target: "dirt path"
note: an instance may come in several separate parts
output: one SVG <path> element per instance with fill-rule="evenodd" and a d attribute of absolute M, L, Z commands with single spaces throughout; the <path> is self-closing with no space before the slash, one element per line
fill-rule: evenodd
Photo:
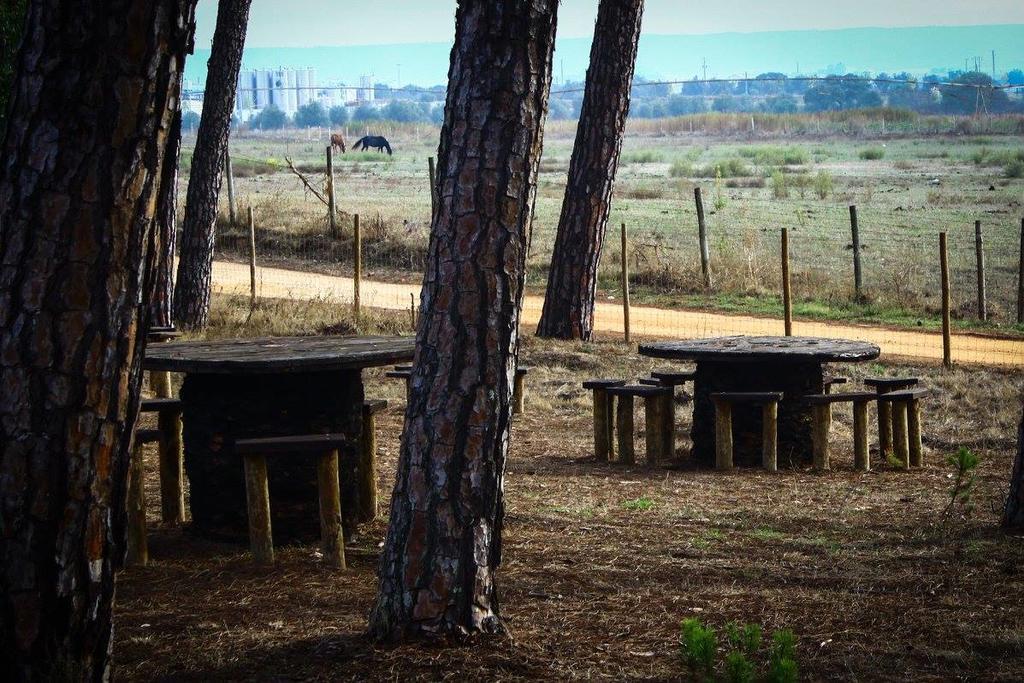
<path fill-rule="evenodd" d="M 783 332 L 782 320 L 736 315 L 642 307 L 632 307 L 631 312 L 631 329 L 634 336 L 644 338 L 694 338 L 731 335 L 777 335 Z M 883 355 L 933 360 L 942 360 L 942 337 L 938 333 L 906 331 L 847 324 L 796 321 L 793 326 L 795 335 L 858 339 L 875 343 L 882 349 Z M 257 286 L 259 295 L 274 298 L 325 299 L 351 303 L 353 286 L 351 278 L 265 267 L 257 267 Z M 1024 341 L 964 334 L 953 337 L 953 359 L 957 362 L 1009 366 L 1024 366 Z M 418 303 L 419 285 L 385 283 L 363 280 L 360 299 L 364 306 L 396 310 L 408 310 L 413 296 Z M 218 261 L 213 264 L 214 290 L 225 293 L 248 295 L 250 286 L 249 265 Z M 598 303 L 595 313 L 595 331 L 622 334 L 622 312 L 620 303 Z M 543 301 L 542 297 L 528 296 L 524 304 L 523 325 L 533 327 L 539 319 Z"/>

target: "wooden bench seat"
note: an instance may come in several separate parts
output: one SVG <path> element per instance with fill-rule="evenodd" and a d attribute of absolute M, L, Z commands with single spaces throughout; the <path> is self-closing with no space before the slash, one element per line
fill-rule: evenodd
<path fill-rule="evenodd" d="M 526 366 L 519 366 L 516 370 L 514 380 L 512 402 L 512 415 L 519 415 L 525 413 L 525 378 L 533 368 Z"/>
<path fill-rule="evenodd" d="M 696 376 L 696 371 L 654 371 L 650 374 L 652 378 L 659 381 L 664 386 L 683 386 L 687 383 L 695 381 Z"/>
<path fill-rule="evenodd" d="M 747 404 L 760 405 L 762 409 L 762 466 L 768 471 L 777 471 L 777 436 L 778 404 L 784 396 L 783 392 L 715 392 L 710 397 L 715 406 L 716 422 L 716 469 L 729 470 L 733 468 L 732 406 L 736 404 Z"/>
<path fill-rule="evenodd" d="M 629 465 L 635 463 L 635 454 L 633 441 L 634 425 L 634 398 L 643 398 L 645 410 L 645 448 L 647 465 L 652 466 L 674 455 L 674 423 L 672 405 L 673 392 L 671 387 L 642 385 L 623 385 L 606 388 L 607 394 L 615 398 L 618 404 L 616 411 L 616 428 L 618 436 L 619 461 Z"/>
<path fill-rule="evenodd" d="M 879 438 L 879 453 L 882 458 L 893 452 L 893 424 L 891 412 L 892 407 L 890 403 L 879 401 L 877 405 Z M 914 387 L 921 381 L 916 377 L 868 377 L 863 380 L 864 385 L 875 390 L 877 397 L 895 391 Z"/>
<path fill-rule="evenodd" d="M 594 448 L 596 459 L 601 462 L 607 462 L 614 459 L 615 453 L 614 437 L 615 399 L 607 393 L 607 389 L 624 386 L 626 382 L 620 379 L 606 379 L 594 379 L 583 382 L 582 387 L 586 390 L 592 390 L 593 404 Z"/>
<path fill-rule="evenodd" d="M 364 401 L 362 411 L 362 432 L 360 448 L 360 458 L 358 468 L 359 498 L 359 521 L 368 522 L 374 520 L 378 515 L 377 460 L 377 448 L 378 450 L 376 423 L 376 415 L 388 406 L 387 400 L 369 399 Z"/>
<path fill-rule="evenodd" d="M 812 407 L 812 436 L 814 468 L 820 471 L 830 469 L 829 434 L 832 421 L 831 405 L 838 403 L 853 403 L 854 466 L 856 470 L 867 471 L 870 467 L 870 456 L 868 446 L 868 406 L 877 396 L 872 392 L 844 392 L 805 396 L 803 401 Z"/>
<path fill-rule="evenodd" d="M 345 436 L 340 434 L 310 434 L 264 438 L 242 439 L 234 442 L 234 452 L 243 457 L 251 549 L 256 563 L 271 564 L 274 560 L 266 457 L 293 454 L 319 454 L 317 465 L 321 532 L 321 547 L 325 563 L 342 569 L 346 568 L 342 527 L 338 462 L 338 450 L 345 441 Z"/>
<path fill-rule="evenodd" d="M 886 405 L 892 426 L 892 446 L 894 458 L 900 461 L 906 469 L 923 466 L 923 452 L 921 422 L 921 399 L 930 392 L 925 387 L 891 391 L 876 397 L 880 408 Z"/>

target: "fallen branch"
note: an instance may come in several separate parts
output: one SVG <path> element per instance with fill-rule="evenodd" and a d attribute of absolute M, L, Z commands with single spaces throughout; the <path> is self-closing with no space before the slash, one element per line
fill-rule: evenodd
<path fill-rule="evenodd" d="M 325 206 L 329 206 L 327 199 L 311 185 L 307 178 L 300 172 L 296 168 L 290 158 L 289 159 L 286 155 L 285 160 L 292 173 L 298 177 L 308 190 L 314 194 Z"/>

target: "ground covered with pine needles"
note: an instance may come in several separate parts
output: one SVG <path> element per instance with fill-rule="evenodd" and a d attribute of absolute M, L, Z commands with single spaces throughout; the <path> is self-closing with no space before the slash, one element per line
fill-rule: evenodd
<path fill-rule="evenodd" d="M 840 368 L 854 379 L 870 374 L 917 375 L 939 393 L 925 402 L 926 469 L 906 473 L 875 457 L 871 473 L 853 471 L 849 406 L 836 409 L 833 471 L 822 474 L 790 469 L 773 474 L 747 469 L 726 474 L 694 469 L 687 462 L 689 410 L 677 407 L 679 460 L 656 469 L 600 464 L 593 460 L 590 398 L 579 385 L 586 377 L 636 377 L 664 365 L 639 357 L 621 343 L 553 344 L 526 337 L 522 362 L 535 368 L 528 378 L 528 411 L 515 421 L 507 474 L 504 560 L 499 580 L 509 637 L 446 647 L 426 643 L 384 648 L 363 637 L 398 452 L 404 389 L 377 370 L 366 373 L 367 394 L 391 400 L 379 422 L 381 515 L 347 545 L 348 572 L 322 567 L 314 546 L 281 548 L 273 569 L 256 568 L 242 546 L 206 541 L 181 530 L 160 528 L 156 451 L 147 451 L 151 565 L 122 572 L 117 591 L 115 656 L 119 677 L 134 680 L 311 679 L 688 679 L 693 676 L 680 651 L 680 622 L 693 616 L 722 632 L 729 622 L 759 624 L 767 633 L 788 628 L 797 636 L 796 658 L 802 680 L 1021 680 L 1024 676 L 1024 538 L 998 529 L 999 512 L 1006 493 L 1024 380 L 1020 373 L 966 367 L 953 370 L 892 363 Z M 250 315 L 235 300 L 217 300 L 213 336 L 354 331 L 355 325 L 326 304 L 268 303 Z M 955 472 L 945 459 L 963 445 L 981 458 L 971 499 L 950 504 Z M 362 322 L 362 331 L 400 331 L 408 320 L 382 313 Z"/>

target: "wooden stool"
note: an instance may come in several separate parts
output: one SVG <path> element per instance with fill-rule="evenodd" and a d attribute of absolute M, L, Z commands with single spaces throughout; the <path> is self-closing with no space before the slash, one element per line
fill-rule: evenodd
<path fill-rule="evenodd" d="M 587 381 L 582 384 L 584 389 L 592 390 L 593 400 L 594 445 L 596 460 L 606 463 L 614 458 L 614 397 L 607 394 L 608 389 L 625 385 L 625 381 L 613 379 L 597 379 Z"/>
<path fill-rule="evenodd" d="M 921 428 L 921 416 L 920 399 L 928 393 L 927 389 L 919 388 L 894 391 L 877 396 L 880 407 L 886 405 L 892 421 L 893 456 L 902 463 L 905 469 L 923 466 L 923 454 Z"/>
<path fill-rule="evenodd" d="M 716 409 L 716 469 L 729 470 L 733 468 L 732 408 L 735 403 L 762 405 L 762 466 L 769 471 L 777 471 L 777 426 L 778 404 L 784 396 L 783 392 L 722 392 L 710 394 Z"/>
<path fill-rule="evenodd" d="M 525 413 L 525 398 L 524 381 L 526 376 L 532 368 L 525 366 L 519 366 L 516 370 L 514 380 L 512 403 L 512 415 L 519 415 Z"/>
<path fill-rule="evenodd" d="M 146 518 L 146 506 L 144 484 L 144 475 L 143 448 L 145 444 L 158 442 L 162 438 L 159 429 L 140 429 L 135 431 L 133 448 L 130 462 L 126 501 L 127 513 L 126 566 L 146 566 L 148 562 L 148 548 Z"/>
<path fill-rule="evenodd" d="M 385 378 L 392 378 L 403 379 L 406 384 L 406 393 L 407 403 L 411 397 L 411 383 L 412 371 L 411 366 L 396 366 L 396 369 L 385 372 Z"/>
<path fill-rule="evenodd" d="M 849 378 L 841 376 L 825 376 L 823 379 L 823 394 L 830 394 L 835 385 L 844 384 L 849 383 Z"/>
<path fill-rule="evenodd" d="M 879 453 L 882 458 L 893 450 L 893 423 L 891 413 L 892 404 L 878 400 Z M 919 378 L 883 378 L 875 377 L 863 379 L 864 385 L 874 389 L 878 398 L 893 391 L 911 388 L 918 384 Z"/>
<path fill-rule="evenodd" d="M 179 525 L 184 521 L 185 509 L 183 486 L 184 477 L 183 464 L 182 403 L 180 399 L 169 398 L 142 399 L 140 406 L 140 413 L 157 413 L 159 440 L 159 475 L 161 494 L 161 515 L 163 523 Z"/>
<path fill-rule="evenodd" d="M 633 440 L 634 424 L 634 398 L 643 398 L 645 407 L 645 444 L 647 465 L 652 466 L 672 456 L 674 449 L 674 432 L 665 410 L 665 405 L 671 401 L 672 391 L 671 387 L 659 387 L 640 385 L 625 385 L 606 388 L 607 394 L 618 401 L 616 412 L 616 427 L 618 434 L 619 461 L 628 464 L 634 464 L 635 456 Z"/>
<path fill-rule="evenodd" d="M 814 469 L 821 471 L 829 469 L 830 459 L 828 438 L 832 420 L 831 406 L 836 403 L 853 403 L 854 466 L 856 470 L 865 471 L 870 470 L 870 457 L 868 448 L 867 417 L 869 403 L 877 397 L 873 392 L 849 392 L 844 393 L 813 395 L 806 396 L 803 400 L 813 408 L 812 440 L 813 444 Z"/>
<path fill-rule="evenodd" d="M 359 520 L 365 522 L 371 521 L 376 518 L 378 511 L 377 460 L 376 414 L 387 407 L 387 400 L 367 400 L 363 402 L 362 415 L 362 432 L 359 464 L 358 468 L 359 486 Z"/>
<path fill-rule="evenodd" d="M 346 567 L 342 526 L 338 462 L 338 450 L 346 438 L 339 434 L 317 434 L 310 435 L 237 440 L 234 444 L 234 452 L 244 458 L 245 480 L 251 550 L 257 564 L 271 564 L 274 560 L 266 456 L 273 455 L 319 454 L 317 468 L 323 557 L 326 563 L 342 569 Z"/>

